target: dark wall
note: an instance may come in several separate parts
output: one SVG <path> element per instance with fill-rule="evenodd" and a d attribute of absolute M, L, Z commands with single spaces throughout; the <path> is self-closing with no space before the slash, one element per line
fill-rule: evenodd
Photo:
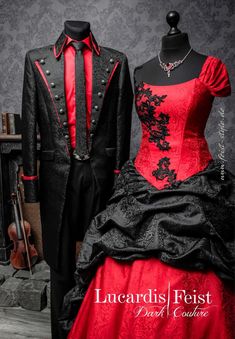
<path fill-rule="evenodd" d="M 117 49 L 127 54 L 132 75 L 134 67 L 155 56 L 160 47 L 161 37 L 167 33 L 169 27 L 166 23 L 165 16 L 169 10 L 177 10 L 181 16 L 181 21 L 179 27 L 182 31 L 188 33 L 192 47 L 199 52 L 221 58 L 228 68 L 233 91 L 235 76 L 235 70 L 232 66 L 234 59 L 234 28 L 232 24 L 235 20 L 234 1 L 230 0 L 199 1 L 181 0 L 101 0 L 91 1 L 67 0 L 37 1 L 24 0 L 4 1 L 0 0 L 0 39 L 1 43 L 0 54 L 1 59 L 0 74 L 0 111 L 21 112 L 21 97 L 23 77 L 24 56 L 27 50 L 49 44 L 54 43 L 63 29 L 64 20 L 85 20 L 91 23 L 92 30 L 96 38 L 101 45 Z M 218 134 L 220 118 L 219 111 L 224 109 L 225 117 L 225 126 L 227 130 L 225 134 L 225 154 L 229 168 L 235 170 L 235 161 L 233 143 L 235 133 L 234 94 L 227 98 L 216 98 L 207 126 L 206 134 L 210 149 L 214 157 L 218 157 L 220 140 Z M 134 109 L 133 114 L 132 145 L 131 152 L 133 157 L 138 149 L 140 135 L 140 125 Z"/>

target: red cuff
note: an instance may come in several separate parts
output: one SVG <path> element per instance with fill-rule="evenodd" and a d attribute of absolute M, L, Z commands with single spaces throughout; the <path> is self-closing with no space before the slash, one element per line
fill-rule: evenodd
<path fill-rule="evenodd" d="M 21 176 L 22 180 L 37 180 L 38 178 L 38 176 L 27 176 L 22 174 Z"/>
<path fill-rule="evenodd" d="M 114 171 L 115 174 L 119 174 L 120 172 L 120 170 L 116 169 Z"/>

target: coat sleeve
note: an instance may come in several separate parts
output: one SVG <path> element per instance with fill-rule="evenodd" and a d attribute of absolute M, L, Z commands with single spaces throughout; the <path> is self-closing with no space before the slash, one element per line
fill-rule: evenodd
<path fill-rule="evenodd" d="M 38 187 L 37 164 L 37 140 L 36 127 L 37 105 L 37 99 L 36 86 L 33 68 L 29 55 L 29 52 L 27 52 L 25 57 L 24 76 L 23 84 L 22 105 L 22 144 L 23 166 L 23 171 L 22 180 L 24 184 L 24 190 L 25 202 L 30 203 L 38 202 L 39 199 L 38 194 Z"/>
<path fill-rule="evenodd" d="M 128 61 L 125 55 L 122 62 L 120 71 L 119 84 L 119 94 L 117 108 L 117 144 L 116 161 L 116 165 L 114 173 L 118 174 L 125 161 L 129 160 L 130 146 L 131 124 L 132 113 L 133 99 L 133 92 L 132 87 L 129 70 Z"/>

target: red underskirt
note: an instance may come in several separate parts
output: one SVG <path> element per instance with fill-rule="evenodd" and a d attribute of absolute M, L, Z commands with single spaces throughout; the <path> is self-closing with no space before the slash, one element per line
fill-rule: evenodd
<path fill-rule="evenodd" d="M 205 272 L 188 271 L 171 267 L 154 258 L 136 260 L 132 262 L 119 262 L 107 256 L 104 263 L 98 268 L 94 277 L 91 282 L 72 328 L 67 339 L 147 339 L 177 338 L 182 339 L 234 339 L 233 326 L 235 319 L 235 297 L 230 287 L 225 285 L 212 271 Z M 153 311 L 152 304 L 148 304 L 143 301 L 139 303 L 95 303 L 96 297 L 95 289 L 101 289 L 100 300 L 104 299 L 104 294 L 113 293 L 117 295 L 121 293 L 144 294 L 148 293 L 148 289 L 157 289 L 157 294 L 165 294 L 166 300 L 170 300 L 169 309 L 170 315 L 167 316 L 166 302 L 162 304 L 156 303 L 161 308 L 153 308 L 159 311 L 163 308 L 162 315 L 144 316 L 147 311 Z M 182 312 L 192 312 L 197 304 L 187 304 L 179 300 L 179 304 L 174 304 L 174 290 L 185 290 L 190 296 L 209 293 L 211 304 L 205 303 L 198 306 L 209 312 L 207 317 L 183 317 Z M 145 307 L 137 318 L 135 315 L 140 306 Z M 173 312 L 178 307 L 184 307 L 174 313 L 179 317 L 174 317 Z M 170 298 L 167 297 L 170 289 Z"/>

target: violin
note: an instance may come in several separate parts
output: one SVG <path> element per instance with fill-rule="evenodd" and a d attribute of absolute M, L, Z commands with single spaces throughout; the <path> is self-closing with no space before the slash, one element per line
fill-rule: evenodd
<path fill-rule="evenodd" d="M 16 194 L 15 192 L 11 194 L 11 199 L 13 206 L 14 213 L 14 217 L 15 221 L 10 224 L 8 228 L 8 233 L 10 240 L 12 240 L 14 244 L 13 250 L 11 250 L 10 261 L 13 267 L 17 269 L 29 269 L 32 276 L 32 272 L 31 267 L 37 262 L 38 258 L 38 254 L 36 249 L 33 244 L 30 243 L 29 239 L 31 235 L 31 228 L 30 223 L 23 219 L 22 205 L 22 201 L 20 193 L 19 185 L 18 184 Z"/>

